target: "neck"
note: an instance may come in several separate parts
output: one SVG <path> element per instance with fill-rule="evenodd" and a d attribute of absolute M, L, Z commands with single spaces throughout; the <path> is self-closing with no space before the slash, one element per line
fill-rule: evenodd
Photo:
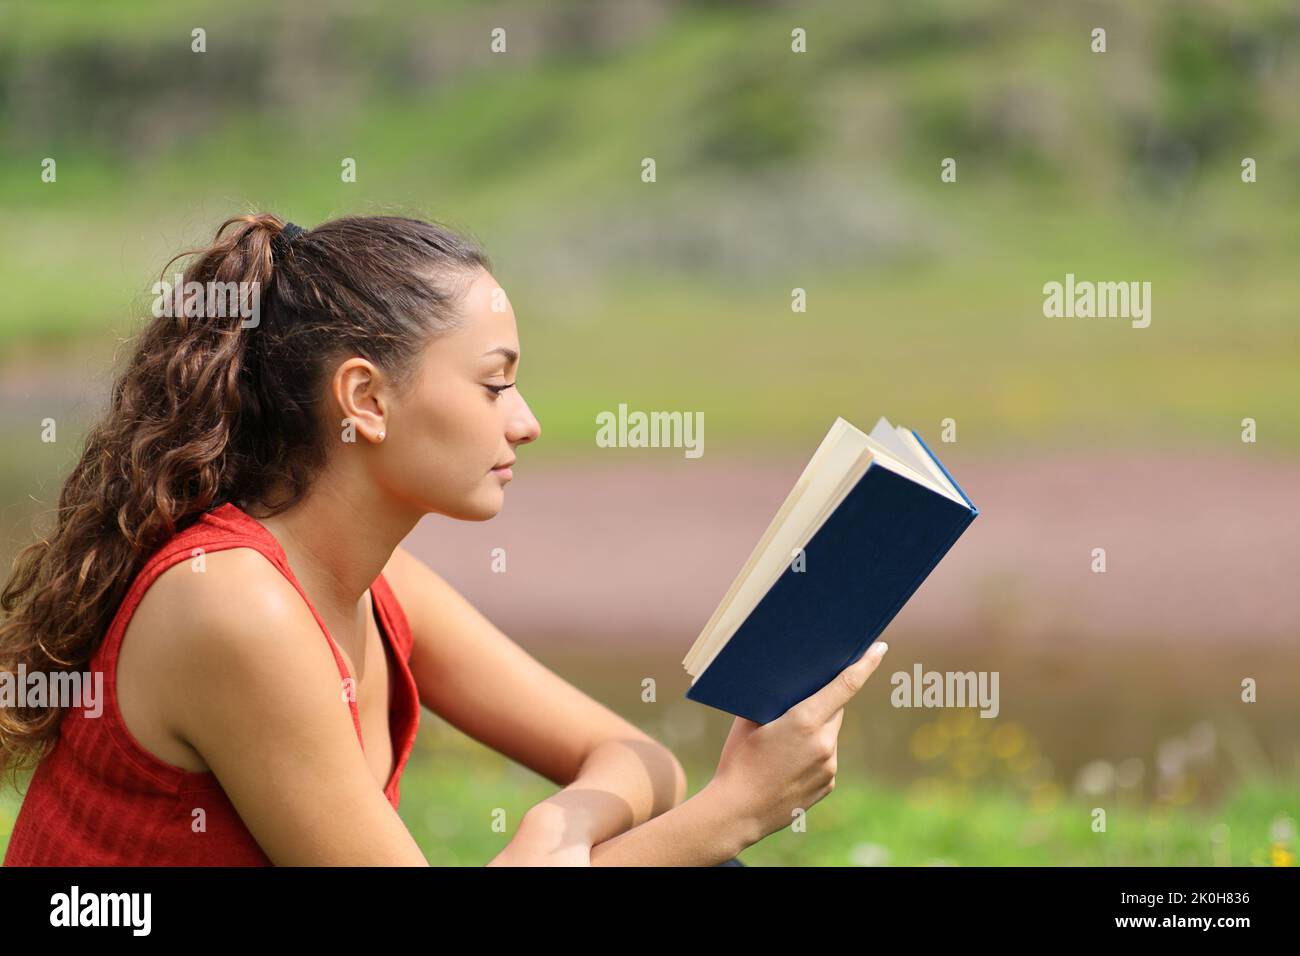
<path fill-rule="evenodd" d="M 318 480 L 301 500 L 279 514 L 263 517 L 267 509 L 259 503 L 250 503 L 242 508 L 266 527 L 284 549 L 290 567 L 322 617 L 351 626 L 364 619 L 370 605 L 365 601 L 366 591 L 382 571 L 397 547 L 417 523 L 420 515 L 387 507 L 372 492 L 352 494 Z"/>

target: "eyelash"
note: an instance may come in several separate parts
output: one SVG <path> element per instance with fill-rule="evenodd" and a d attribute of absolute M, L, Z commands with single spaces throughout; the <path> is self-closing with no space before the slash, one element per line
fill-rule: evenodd
<path fill-rule="evenodd" d="M 486 385 L 484 386 L 497 395 L 498 395 L 505 390 L 514 387 L 516 383 L 511 383 L 511 384 L 502 386 Z"/>

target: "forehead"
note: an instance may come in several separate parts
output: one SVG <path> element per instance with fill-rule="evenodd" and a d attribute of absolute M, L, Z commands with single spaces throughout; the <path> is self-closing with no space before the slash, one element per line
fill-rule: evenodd
<path fill-rule="evenodd" d="M 459 307 L 464 317 L 464 327 L 438 337 L 432 342 L 431 351 L 447 357 L 455 356 L 459 360 L 465 360 L 500 363 L 505 358 L 498 352 L 485 356 L 484 353 L 499 346 L 519 351 L 515 314 L 505 293 L 491 273 L 480 271 L 464 292 Z"/>
<path fill-rule="evenodd" d="M 474 277 L 464 294 L 463 307 L 467 313 L 473 316 L 481 316 L 490 320 L 494 318 L 498 319 L 498 326 L 504 323 L 513 327 L 514 321 L 513 309 L 505 291 L 490 273 L 480 270 Z"/>

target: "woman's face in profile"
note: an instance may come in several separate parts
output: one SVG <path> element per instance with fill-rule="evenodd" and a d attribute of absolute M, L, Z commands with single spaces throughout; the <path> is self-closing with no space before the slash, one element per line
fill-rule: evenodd
<path fill-rule="evenodd" d="M 410 388 L 392 401 L 385 443 L 377 460 L 387 490 L 425 512 L 434 512 L 465 520 L 487 520 L 500 511 L 510 473 L 497 467 L 515 460 L 515 447 L 540 436 L 541 427 L 517 387 L 511 387 L 516 380 L 520 351 L 515 316 L 509 301 L 490 273 L 479 271 L 460 303 L 465 317 L 465 327 L 440 335 L 427 345 Z"/>

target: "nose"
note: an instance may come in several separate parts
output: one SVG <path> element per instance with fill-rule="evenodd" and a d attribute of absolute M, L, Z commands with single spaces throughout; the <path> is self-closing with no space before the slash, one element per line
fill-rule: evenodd
<path fill-rule="evenodd" d="M 516 409 L 511 417 L 507 431 L 507 437 L 512 445 L 526 444 L 534 441 L 541 435 L 541 427 L 540 423 L 533 414 L 528 404 L 515 388 L 515 393 L 518 399 Z"/>

